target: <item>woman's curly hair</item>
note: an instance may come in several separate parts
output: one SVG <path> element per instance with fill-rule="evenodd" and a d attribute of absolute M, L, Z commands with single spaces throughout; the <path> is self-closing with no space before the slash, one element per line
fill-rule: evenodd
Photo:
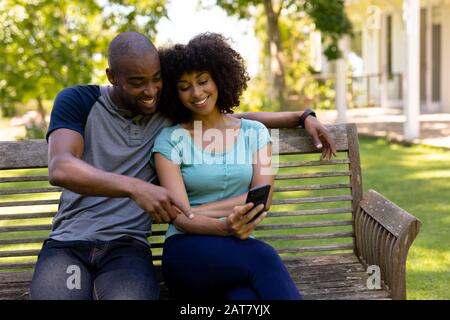
<path fill-rule="evenodd" d="M 250 79 L 246 69 L 244 60 L 240 54 L 230 47 L 226 39 L 223 35 L 215 33 L 204 33 L 198 35 L 189 41 L 188 45 L 177 44 L 167 48 L 158 49 L 161 63 L 161 70 L 163 82 L 163 88 L 158 110 L 163 114 L 171 119 L 176 123 L 184 122 L 191 119 L 191 111 L 182 104 L 178 97 L 177 90 L 177 83 L 183 74 L 196 72 L 205 71 L 210 73 L 218 89 L 218 97 L 216 105 L 222 113 L 233 113 L 233 108 L 239 106 L 240 102 L 240 97 L 247 86 L 248 79 Z"/>

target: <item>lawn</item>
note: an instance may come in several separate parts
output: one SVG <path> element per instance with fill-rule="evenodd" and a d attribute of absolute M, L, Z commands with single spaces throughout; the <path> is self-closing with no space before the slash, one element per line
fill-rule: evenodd
<path fill-rule="evenodd" d="M 375 189 L 404 209 L 419 218 L 423 224 L 422 229 L 410 250 L 407 263 L 407 291 L 408 299 L 450 299 L 448 288 L 450 281 L 450 254 L 449 245 L 450 203 L 449 199 L 450 181 L 450 152 L 421 146 L 406 147 L 388 143 L 383 139 L 361 138 L 360 145 L 364 189 Z M 0 195 L 0 201 L 54 199 L 56 194 L 29 195 Z M 348 220 L 352 218 L 348 212 L 335 215 L 298 217 L 296 222 L 336 219 L 341 220 Z M 0 250 L 39 249 L 39 244 L 1 245 Z M 56 205 L 29 208 L 17 208 L 24 212 L 43 212 L 54 210 Z M 295 206 L 277 206 L 276 211 L 314 208 L 309 203 Z M 326 240 L 302 240 L 303 246 L 328 244 L 330 239 Z M 0 258 L 4 262 L 23 262 L 36 260 L 34 258 L 23 257 L 19 258 Z M 29 188 L 39 186 L 49 186 L 44 182 L 23 182 L 21 188 Z M 11 232 L 7 234 L 0 235 L 0 239 L 22 237 L 19 232 Z M 46 231 L 25 232 L 31 237 L 46 237 Z M 339 239 L 331 239 L 333 243 L 344 244 L 352 243 L 350 237 Z M 285 218 L 270 218 L 270 223 L 277 222 L 281 223 L 290 222 L 291 217 Z M 50 218 L 34 219 L 33 224 L 50 224 Z M 333 178 L 327 183 L 343 183 L 342 178 Z M 318 233 L 314 228 L 306 228 L 303 233 Z M 31 223 L 25 219 L 16 221 L 14 225 Z M 289 241 L 284 241 L 280 246 L 298 245 Z M 321 232 L 336 232 L 330 228 L 321 227 Z M 296 181 L 278 181 L 279 185 L 287 185 Z M 283 197 L 297 197 L 299 193 L 284 194 Z M 10 225 L 10 222 L 0 220 L 0 227 Z M 342 226 L 339 231 L 350 231 L 350 226 Z M 40 169 L 35 175 L 46 175 L 45 170 Z M 283 174 L 292 172 L 298 169 L 283 169 Z M 348 190 L 330 190 L 335 195 Z M 0 190 L 8 187 L 8 183 L 1 183 Z M 337 207 L 348 206 L 340 203 L 330 204 Z M 31 174 L 26 170 L 21 170 L 20 175 Z M 0 208 L 0 214 L 5 213 L 7 208 Z M 161 249 L 154 249 L 156 255 L 160 254 Z M 314 155 L 310 160 L 317 160 L 318 156 Z M 346 166 L 342 165 L 338 170 L 345 170 Z M 166 226 L 154 226 L 158 230 Z M 281 198 L 280 193 L 274 198 Z M 5 175 L 0 171 L 0 176 Z M 289 161 L 295 161 L 292 157 Z M 313 168 L 307 170 L 317 170 Z"/>
<path fill-rule="evenodd" d="M 410 249 L 407 262 L 407 291 L 408 299 L 450 299 L 449 287 L 450 283 L 450 185 L 450 152 L 421 146 L 406 147 L 395 144 L 388 144 L 385 140 L 379 139 L 361 138 L 360 147 L 364 190 L 370 188 L 378 191 L 404 209 L 414 215 L 422 221 L 422 229 Z"/>

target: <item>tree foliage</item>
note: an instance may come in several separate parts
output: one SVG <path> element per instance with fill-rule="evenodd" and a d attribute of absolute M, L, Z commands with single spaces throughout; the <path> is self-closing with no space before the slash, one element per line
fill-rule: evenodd
<path fill-rule="evenodd" d="M 229 15 L 244 19 L 255 19 L 255 32 L 263 44 L 263 58 L 266 71 L 267 92 L 272 95 L 269 102 L 276 109 L 286 105 L 286 94 L 293 86 L 294 79 L 301 73 L 305 71 L 305 62 L 298 62 L 306 57 L 298 55 L 306 52 L 305 44 L 307 43 L 305 36 L 301 31 L 304 27 L 305 23 L 310 25 L 317 30 L 321 31 L 325 49 L 324 53 L 330 61 L 339 58 L 341 54 L 337 44 L 339 39 L 346 34 L 351 34 L 352 29 L 351 24 L 345 13 L 344 0 L 331 1 L 327 0 L 242 0 L 235 1 L 231 0 L 215 0 L 215 4 L 223 8 Z M 261 27 L 262 19 L 264 20 L 262 30 Z"/>
<path fill-rule="evenodd" d="M 344 0 L 337 0 L 333 1 L 325 0 L 306 0 L 302 6 L 307 14 L 311 17 L 317 29 L 320 30 L 325 39 L 328 43 L 324 52 L 328 59 L 333 60 L 340 57 L 341 53 L 338 47 L 338 40 L 345 35 L 351 35 L 352 31 L 352 25 L 345 12 L 345 7 Z"/>
<path fill-rule="evenodd" d="M 0 4 L 0 38 L 2 42 L 0 50 L 0 107 L 4 115 L 9 116 L 15 114 L 15 102 L 26 103 L 31 100 L 38 101 L 37 106 L 40 112 L 45 113 L 41 102 L 47 99 L 53 99 L 58 91 L 67 86 L 91 82 L 95 77 L 94 70 L 105 67 L 107 44 L 116 33 L 125 30 L 135 30 L 153 36 L 158 19 L 165 15 L 165 0 L 150 1 L 124 0 L 97 1 L 93 0 L 75 1 L 59 1 L 57 6 L 53 0 L 2 0 Z"/>
<path fill-rule="evenodd" d="M 278 16 L 284 11 L 291 19 L 296 20 L 303 17 L 303 12 L 307 14 L 312 20 L 317 30 L 321 32 L 327 44 L 324 54 L 331 60 L 336 59 L 340 57 L 340 53 L 336 42 L 344 35 L 350 35 L 352 32 L 352 25 L 345 12 L 345 0 L 272 0 L 267 1 L 263 0 L 215 0 L 215 3 L 221 7 L 230 15 L 235 16 L 241 19 L 245 19 L 254 18 L 258 11 L 254 9 L 260 5 L 269 2 Z"/>

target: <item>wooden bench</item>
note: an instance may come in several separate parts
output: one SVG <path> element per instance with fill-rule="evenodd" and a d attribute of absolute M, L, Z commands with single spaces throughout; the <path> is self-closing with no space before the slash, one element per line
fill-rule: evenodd
<path fill-rule="evenodd" d="M 279 129 L 279 141 L 274 143 L 280 154 L 273 204 L 268 216 L 256 231 L 256 236 L 274 246 L 281 255 L 304 297 L 308 299 L 406 299 L 405 273 L 407 253 L 421 226 L 420 221 L 373 190 L 363 194 L 357 131 L 354 124 L 328 126 L 337 142 L 338 156 L 329 161 L 319 161 L 319 155 L 303 129 Z M 50 185 L 47 180 L 47 144 L 44 139 L 12 142 L 0 142 L 0 299 L 27 299 L 30 281 L 38 253 L 51 228 L 51 219 L 56 212 L 61 189 Z M 160 266 L 163 237 L 167 225 L 155 225 L 150 240 L 154 256 L 154 262 L 161 277 Z M 368 267 L 374 265 L 380 267 L 381 289 L 370 285 L 376 274 L 368 273 Z M 168 298 L 168 292 L 161 278 L 161 299 Z M 272 135 L 276 138 L 276 132 L 272 130 Z"/>

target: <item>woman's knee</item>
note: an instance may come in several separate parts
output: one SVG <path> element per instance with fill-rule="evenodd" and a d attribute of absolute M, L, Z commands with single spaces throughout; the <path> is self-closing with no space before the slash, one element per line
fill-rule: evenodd
<path fill-rule="evenodd" d="M 253 255 L 253 259 L 255 259 L 261 263 L 270 265 L 271 264 L 277 264 L 282 263 L 280 257 L 276 251 L 273 247 L 263 242 L 259 241 L 258 241 L 257 245 L 254 247 L 252 257 Z"/>

